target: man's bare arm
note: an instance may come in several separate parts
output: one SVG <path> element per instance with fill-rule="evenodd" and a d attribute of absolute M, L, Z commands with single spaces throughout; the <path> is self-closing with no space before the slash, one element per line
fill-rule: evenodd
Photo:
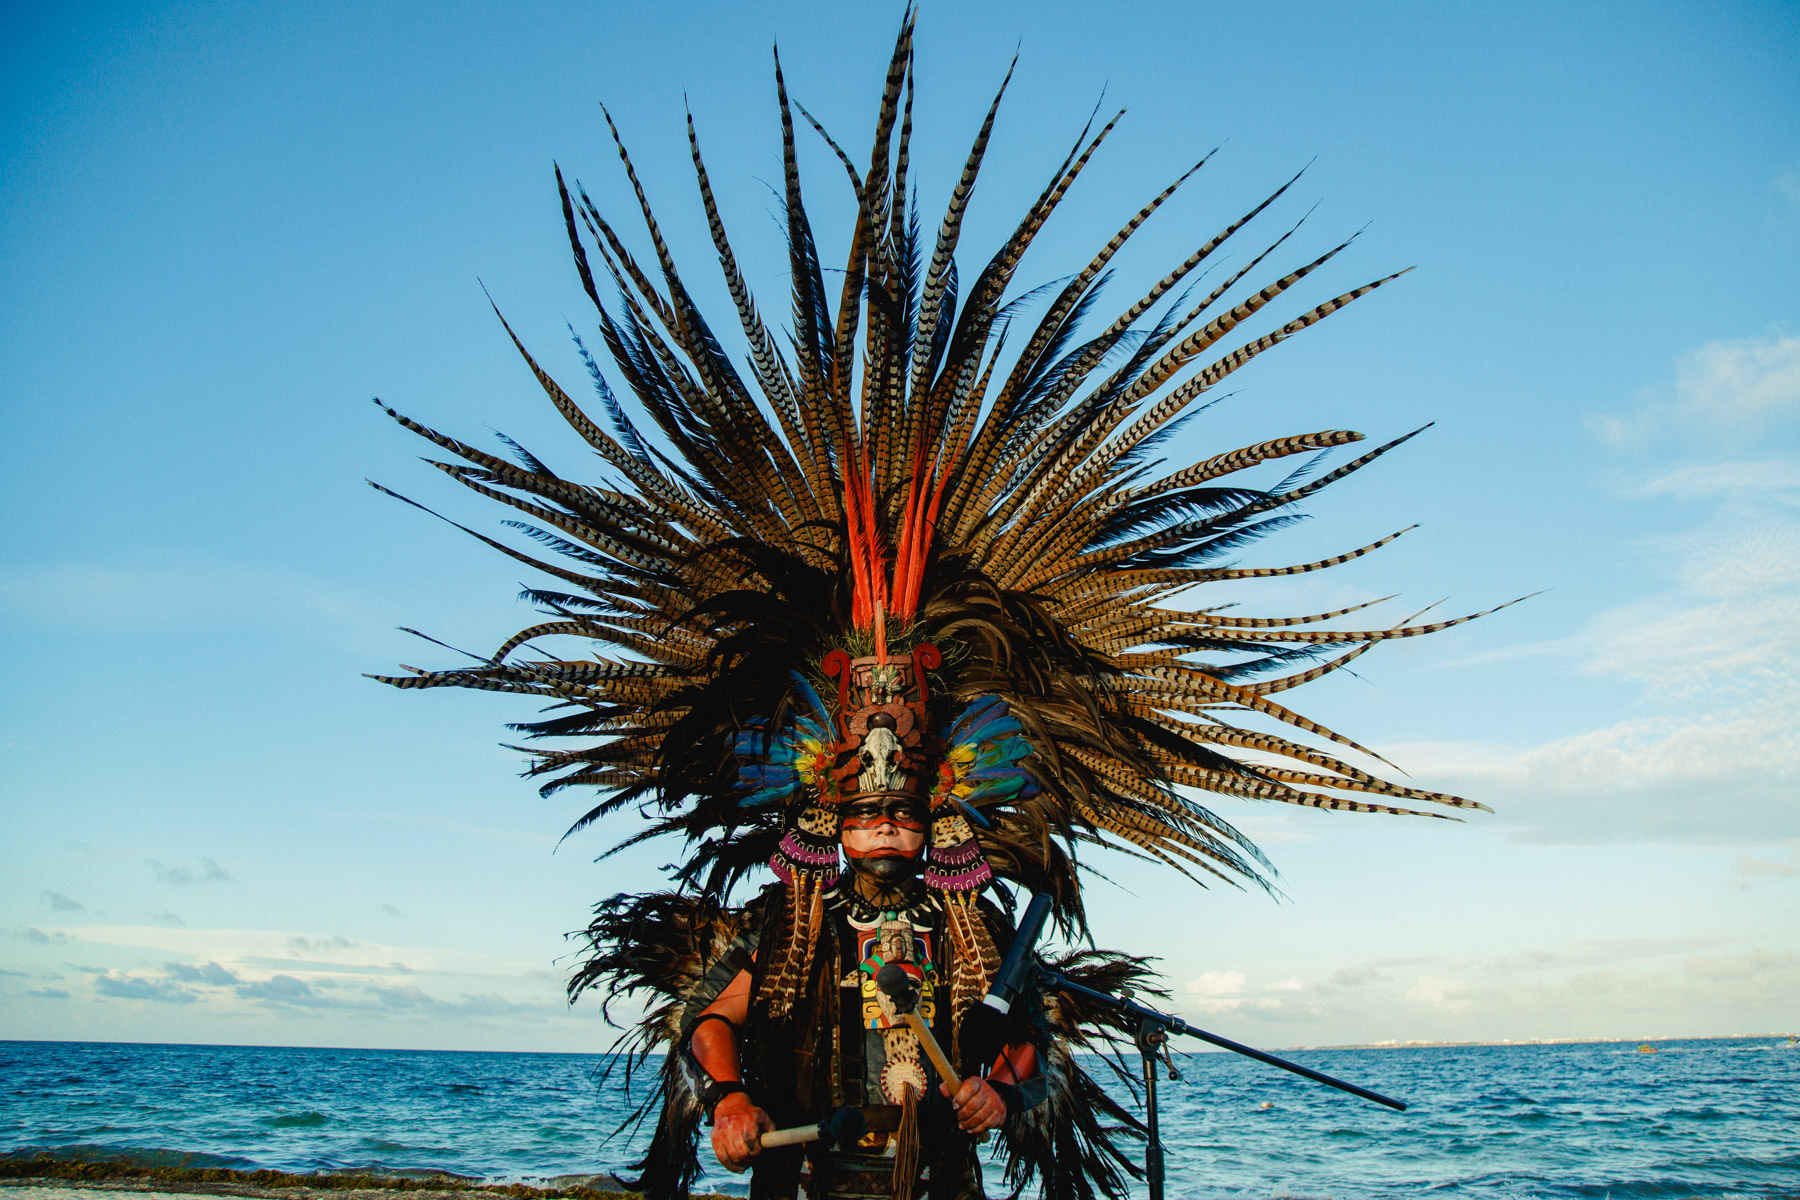
<path fill-rule="evenodd" d="M 689 1034 L 689 1052 L 702 1070 L 716 1083 L 743 1082 L 739 1031 L 747 1020 L 751 985 L 749 971 L 741 971 L 703 1012 Z M 746 1091 L 727 1095 L 714 1106 L 712 1140 L 714 1152 L 722 1166 L 735 1173 L 743 1171 L 760 1151 L 760 1135 L 775 1128 L 767 1113 L 752 1102 Z"/>

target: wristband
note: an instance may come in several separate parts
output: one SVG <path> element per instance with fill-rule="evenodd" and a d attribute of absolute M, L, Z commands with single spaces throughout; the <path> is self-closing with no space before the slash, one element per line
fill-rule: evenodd
<path fill-rule="evenodd" d="M 1003 1101 L 1008 1119 L 1014 1117 L 1022 1110 L 1022 1098 L 1019 1090 L 1014 1084 L 988 1079 L 987 1084 Z"/>
<path fill-rule="evenodd" d="M 714 1111 L 719 1103 L 728 1096 L 735 1093 L 747 1093 L 748 1090 L 741 1081 L 712 1081 L 704 1090 L 699 1097 L 700 1104 L 706 1114 L 709 1125 L 714 1123 Z"/>

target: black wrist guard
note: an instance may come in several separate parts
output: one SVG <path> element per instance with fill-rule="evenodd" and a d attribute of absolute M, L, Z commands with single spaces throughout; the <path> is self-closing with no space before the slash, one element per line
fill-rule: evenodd
<path fill-rule="evenodd" d="M 699 1100 L 704 1111 L 709 1125 L 714 1123 L 714 1109 L 726 1096 L 736 1093 L 747 1093 L 747 1089 L 743 1083 L 738 1081 L 712 1081 L 700 1095 Z"/>
<path fill-rule="evenodd" d="M 1022 1098 L 1019 1090 L 1015 1085 L 997 1080 L 988 1079 L 988 1086 L 998 1094 L 1004 1103 L 1008 1120 L 1017 1115 L 1022 1109 Z"/>

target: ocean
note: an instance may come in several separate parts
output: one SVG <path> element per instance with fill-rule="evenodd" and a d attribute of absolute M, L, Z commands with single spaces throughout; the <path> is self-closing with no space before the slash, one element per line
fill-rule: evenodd
<path fill-rule="evenodd" d="M 1182 1080 L 1160 1083 L 1169 1196 L 1359 1200 L 1397 1196 L 1505 1198 L 1800 1197 L 1800 1047 L 1769 1037 L 1654 1042 L 1654 1054 L 1616 1043 L 1294 1051 L 1286 1057 L 1409 1103 L 1399 1114 L 1237 1056 L 1215 1052 L 1176 1056 Z M 0 1041 L 0 1152 L 36 1151 L 160 1164 L 311 1171 L 443 1172 L 494 1182 L 541 1182 L 555 1177 L 623 1171 L 650 1131 L 614 1133 L 648 1075 L 629 1088 L 610 1056 Z M 722 1172 L 702 1148 L 710 1169 L 699 1188 L 743 1195 L 745 1179 Z M 995 1170 L 988 1191 L 1003 1196 Z"/>

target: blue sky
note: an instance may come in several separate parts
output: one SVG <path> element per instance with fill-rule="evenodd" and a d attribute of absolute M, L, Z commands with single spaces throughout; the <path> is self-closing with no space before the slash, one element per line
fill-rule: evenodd
<path fill-rule="evenodd" d="M 690 279 L 709 263 L 685 157 L 681 105 L 690 103 L 747 272 L 777 309 L 785 271 L 769 186 L 780 165 L 769 50 L 778 39 L 794 93 L 850 145 L 867 130 L 899 10 L 886 4 L 11 5 L 0 19 L 1 418 L 10 455 L 0 482 L 0 1037 L 591 1050 L 610 1039 L 591 1006 L 563 1006 L 564 932 L 603 894 L 655 885 L 669 850 L 592 862 L 626 824 L 557 841 L 581 800 L 537 798 L 501 725 L 529 714 L 503 697 L 390 692 L 361 673 L 447 660 L 396 626 L 485 649 L 528 621 L 511 563 L 362 485 L 369 476 L 490 530 L 498 515 L 450 492 L 369 396 L 470 440 L 500 428 L 567 471 L 583 465 L 488 311 L 482 283 L 553 372 L 581 382 L 565 323 L 589 320 L 560 225 L 550 165 L 560 161 L 611 212 L 630 211 L 596 101 L 617 118 Z M 1444 635 L 1386 647 L 1293 698 L 1297 707 L 1384 753 L 1424 786 L 1463 791 L 1497 810 L 1456 825 L 1222 805 L 1277 861 L 1285 900 L 1194 886 L 1103 858 L 1090 904 L 1101 941 L 1163 958 L 1179 1011 L 1230 1036 L 1262 1044 L 1767 1032 L 1791 1023 L 1800 984 L 1800 710 L 1800 83 L 1791 69 L 1800 23 L 1793 5 L 1068 4 L 931 5 L 920 21 L 918 175 L 929 215 L 1016 47 L 1021 58 L 963 243 L 986 248 L 1009 226 L 1098 100 L 1128 118 L 1027 260 L 1020 278 L 1040 282 L 1076 268 L 1129 212 L 1207 149 L 1224 148 L 1122 260 L 1116 296 L 1151 278 L 1309 161 L 1280 222 L 1318 205 L 1301 236 L 1308 256 L 1367 226 L 1305 302 L 1408 265 L 1418 271 L 1265 357 L 1172 451 L 1191 458 L 1280 434 L 1349 426 L 1379 438 L 1438 423 L 1383 464 L 1326 492 L 1308 525 L 1253 552 L 1270 565 L 1342 550 L 1417 521 L 1421 529 L 1356 565 L 1231 597 L 1258 611 L 1315 611 L 1379 595 L 1466 612 L 1539 590 L 1530 602 Z M 811 149 L 814 223 L 840 230 L 836 166 Z"/>

